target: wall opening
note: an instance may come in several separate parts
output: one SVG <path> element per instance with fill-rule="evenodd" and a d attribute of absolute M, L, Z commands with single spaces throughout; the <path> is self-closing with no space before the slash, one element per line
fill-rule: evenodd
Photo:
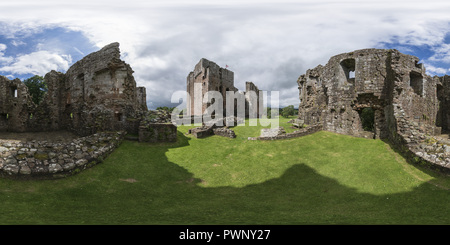
<path fill-rule="evenodd" d="M 352 79 L 353 78 L 354 80 L 355 76 L 355 71 L 349 71 L 349 76 L 348 74 L 349 79 Z"/>
<path fill-rule="evenodd" d="M 359 114 L 363 130 L 366 131 L 374 132 L 375 126 L 375 111 L 374 109 L 370 107 L 366 107 L 359 111 Z"/>
<path fill-rule="evenodd" d="M 423 76 L 419 73 L 411 71 L 410 74 L 410 82 L 409 84 L 410 86 L 417 95 L 422 96 L 423 94 Z"/>
<path fill-rule="evenodd" d="M 15 98 L 19 97 L 18 96 L 17 86 L 16 88 L 16 86 L 12 86 L 11 89 L 11 96 Z"/>
<path fill-rule="evenodd" d="M 209 66 L 205 68 L 204 69 L 204 74 L 202 78 L 205 79 L 207 78 Z"/>
<path fill-rule="evenodd" d="M 355 84 L 355 68 L 356 64 L 355 59 L 349 58 L 351 59 L 346 59 L 342 61 L 341 62 L 340 64 L 343 71 L 347 80 L 347 82 L 354 84 Z"/>
<path fill-rule="evenodd" d="M 310 86 L 308 85 L 306 89 L 307 95 L 308 96 L 312 95 L 313 94 L 313 90 L 312 86 Z"/>
<path fill-rule="evenodd" d="M 8 128 L 8 114 L 4 113 L 0 113 L 0 130 L 7 130 Z"/>
<path fill-rule="evenodd" d="M 120 121 L 119 122 L 123 120 L 123 116 L 122 113 L 116 112 L 115 115 L 116 121 Z"/>
<path fill-rule="evenodd" d="M 6 113 L 0 113 L 0 120 L 5 121 L 7 121 L 9 117 L 10 116 Z"/>

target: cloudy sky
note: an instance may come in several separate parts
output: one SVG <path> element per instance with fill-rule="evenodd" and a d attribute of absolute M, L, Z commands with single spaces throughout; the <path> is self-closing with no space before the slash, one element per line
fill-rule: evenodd
<path fill-rule="evenodd" d="M 252 81 L 261 89 L 267 91 L 280 91 L 280 106 L 299 105 L 296 79 L 308 69 L 327 62 L 330 57 L 337 54 L 365 48 L 394 48 L 419 57 L 430 75 L 450 74 L 450 1 L 417 1 L 413 0 L 403 1 L 394 0 L 338 1 L 329 0 L 269 1 L 224 0 L 218 1 L 150 1 L 82 0 L 66 2 L 53 0 L 35 1 L 0 1 L 0 75 L 23 79 L 36 75 L 43 75 L 51 70 L 65 71 L 74 63 L 86 55 L 112 42 L 120 42 L 121 58 L 131 65 L 138 85 L 147 87 L 147 100 L 149 108 L 153 109 L 159 106 L 177 106 L 169 102 L 174 91 L 186 90 L 186 77 L 201 58 L 208 58 L 223 67 L 227 66 L 235 73 L 235 87 L 244 91 L 246 81 Z"/>

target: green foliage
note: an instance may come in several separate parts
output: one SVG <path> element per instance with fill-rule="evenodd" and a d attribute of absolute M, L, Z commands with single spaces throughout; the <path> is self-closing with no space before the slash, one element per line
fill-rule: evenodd
<path fill-rule="evenodd" d="M 170 107 L 164 106 L 162 107 L 157 107 L 157 110 L 161 110 L 171 112 L 177 107 Z"/>
<path fill-rule="evenodd" d="M 32 77 L 24 80 L 23 82 L 28 88 L 29 93 L 32 97 L 32 101 L 37 105 L 41 102 L 48 90 L 46 82 L 45 82 L 43 77 L 36 75 Z"/>
<path fill-rule="evenodd" d="M 266 107 L 268 108 L 264 108 L 266 109 L 266 114 L 268 119 L 269 118 L 270 120 L 271 116 L 271 107 Z"/>
<path fill-rule="evenodd" d="M 283 108 L 281 112 L 281 114 L 283 117 L 287 117 L 292 116 L 296 114 L 296 110 L 295 110 L 293 105 L 289 105 L 289 106 Z"/>
<path fill-rule="evenodd" d="M 374 129 L 374 110 L 371 108 L 364 108 L 361 113 L 361 118 L 362 126 L 365 131 L 373 131 Z"/>

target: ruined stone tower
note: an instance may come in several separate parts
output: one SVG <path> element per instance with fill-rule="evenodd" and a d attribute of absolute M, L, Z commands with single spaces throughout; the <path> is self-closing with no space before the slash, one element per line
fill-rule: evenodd
<path fill-rule="evenodd" d="M 234 73 L 228 69 L 220 67 L 215 63 L 204 58 L 202 58 L 195 66 L 194 70 L 190 72 L 187 78 L 187 115 L 200 116 L 206 113 L 208 108 L 213 102 L 204 102 L 212 100 L 207 97 L 207 92 L 212 91 L 216 91 L 220 93 L 223 99 L 223 115 L 226 115 L 227 97 L 227 92 L 235 92 L 237 101 L 231 103 L 234 107 L 235 114 L 237 110 L 237 105 L 241 100 L 245 109 L 245 116 L 249 117 L 249 109 L 251 105 L 254 109 L 255 108 L 257 116 L 260 110 L 260 105 L 263 99 L 260 95 L 260 91 L 256 85 L 251 82 L 246 82 L 246 92 L 240 92 L 234 85 Z M 250 92 L 253 91 L 256 98 L 250 99 Z M 196 104 L 196 100 L 203 100 L 200 103 Z"/>
<path fill-rule="evenodd" d="M 448 105 L 450 94 L 448 76 L 442 77 L 431 77 L 426 74 L 425 68 L 415 56 L 403 54 L 396 50 L 372 49 L 364 49 L 331 57 L 325 66 L 320 65 L 313 69 L 307 70 L 305 74 L 300 76 L 298 80 L 300 104 L 298 117 L 306 124 L 311 125 L 322 124 L 324 130 L 361 137 L 380 138 L 387 138 L 396 145 L 411 152 L 423 154 L 423 142 L 427 137 L 437 135 L 449 131 L 450 109 Z M 441 165 L 450 166 L 450 158 L 443 157 L 439 159 L 435 154 L 433 162 Z M 363 116 L 364 111 L 371 111 L 371 118 Z M 370 127 L 364 127 L 364 123 L 369 124 Z M 367 122 L 368 118 L 373 121 Z"/>
<path fill-rule="evenodd" d="M 187 78 L 188 108 L 188 115 L 200 116 L 204 114 L 209 105 L 208 103 L 199 103 L 202 107 L 195 108 L 196 104 L 195 99 L 202 99 L 208 91 L 217 91 L 223 95 L 225 95 L 227 91 L 238 91 L 238 89 L 234 87 L 234 73 L 227 69 L 222 68 L 215 63 L 208 60 L 203 57 L 195 66 L 194 70 L 190 72 Z M 226 96 L 223 96 L 223 105 L 226 105 Z M 201 88 L 197 91 L 195 91 L 196 88 Z M 195 84 L 200 85 L 196 87 Z"/>
<path fill-rule="evenodd" d="M 131 133 L 137 133 L 139 126 L 139 118 L 147 111 L 145 87 L 136 87 L 132 68 L 120 59 L 119 43 L 112 43 L 98 51 L 90 54 L 70 67 L 66 73 L 52 71 L 45 75 L 44 79 L 48 86 L 48 91 L 42 102 L 38 106 L 33 103 L 26 87 L 20 80 L 16 79 L 11 81 L 5 77 L 0 76 L 0 131 L 22 132 L 31 131 L 45 131 L 68 130 L 82 136 L 105 130 L 125 130 Z"/>

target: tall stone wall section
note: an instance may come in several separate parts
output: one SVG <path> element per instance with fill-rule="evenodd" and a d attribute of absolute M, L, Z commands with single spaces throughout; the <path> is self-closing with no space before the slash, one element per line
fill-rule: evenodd
<path fill-rule="evenodd" d="M 431 136 L 440 134 L 443 128 L 447 131 L 446 119 L 449 113 L 448 108 L 445 104 L 448 97 L 448 78 L 431 77 L 427 75 L 424 67 L 415 56 L 403 54 L 396 50 L 370 49 L 364 49 L 331 57 L 325 66 L 320 65 L 300 76 L 298 80 L 300 101 L 298 117 L 308 125 L 322 124 L 324 130 L 360 137 L 379 138 L 387 138 L 398 148 L 406 154 L 416 155 L 423 146 L 425 140 Z M 369 131 L 363 129 L 361 114 L 364 108 L 371 108 L 374 112 L 373 130 Z M 440 156 L 443 161 L 433 161 L 433 163 L 448 169 L 450 165 L 445 154 Z"/>
<path fill-rule="evenodd" d="M 84 136 L 100 131 L 111 130 L 127 130 L 137 134 L 139 126 L 137 122 L 147 110 L 146 102 L 146 92 L 144 87 L 137 87 L 133 75 L 133 71 L 130 66 L 120 59 L 119 43 L 112 43 L 98 51 L 90 54 L 71 66 L 65 74 L 60 72 L 52 71 L 45 75 L 44 79 L 48 87 L 48 91 L 42 102 L 38 106 L 33 103 L 26 87 L 19 79 L 11 80 L 0 75 L 0 131 L 21 132 L 70 130 L 79 135 Z"/>
<path fill-rule="evenodd" d="M 187 104 L 188 114 L 196 116 L 203 115 L 207 109 L 209 105 L 208 103 L 199 102 L 199 108 L 195 108 L 196 104 L 195 100 L 202 100 L 208 91 L 216 91 L 223 95 L 225 95 L 227 91 L 238 91 L 234 86 L 234 73 L 228 69 L 222 68 L 215 63 L 206 59 L 202 58 L 195 66 L 193 71 L 188 74 L 187 81 L 187 88 L 188 100 Z M 226 102 L 226 96 L 223 96 L 223 108 L 225 108 Z M 197 84 L 200 89 L 199 91 L 195 91 L 195 84 Z"/>
<path fill-rule="evenodd" d="M 436 118 L 436 125 L 441 127 L 443 132 L 447 132 L 446 133 L 450 132 L 450 76 L 446 75 L 444 76 L 439 78 L 439 81 L 437 85 L 437 95 L 439 103 L 439 109 Z"/>
<path fill-rule="evenodd" d="M 187 115 L 194 116 L 200 116 L 213 113 L 212 111 L 208 112 L 207 110 L 213 102 L 212 98 L 208 98 L 208 92 L 215 91 L 219 93 L 222 97 L 222 102 L 223 116 L 228 116 L 227 111 L 234 116 L 249 117 L 249 107 L 250 105 L 255 108 L 257 116 L 260 112 L 259 104 L 262 104 L 262 97 L 258 96 L 260 95 L 258 87 L 252 82 L 246 82 L 246 91 L 239 91 L 234 85 L 234 73 L 228 69 L 220 67 L 215 63 L 204 58 L 202 58 L 195 66 L 193 71 L 191 71 L 187 77 Z M 230 108 L 227 108 L 227 92 L 234 92 L 233 101 L 229 103 Z M 256 93 L 256 101 L 251 101 L 249 95 L 251 91 Z M 238 108 L 240 107 L 245 110 L 243 115 L 238 115 Z M 230 113 L 230 109 L 234 111 L 234 113 Z"/>
<path fill-rule="evenodd" d="M 245 99 L 246 103 L 245 104 L 245 116 L 249 118 L 258 118 L 261 114 L 263 109 L 264 101 L 263 102 L 264 96 L 259 92 L 264 92 L 260 90 L 259 90 L 257 86 L 252 82 L 246 82 Z"/>

